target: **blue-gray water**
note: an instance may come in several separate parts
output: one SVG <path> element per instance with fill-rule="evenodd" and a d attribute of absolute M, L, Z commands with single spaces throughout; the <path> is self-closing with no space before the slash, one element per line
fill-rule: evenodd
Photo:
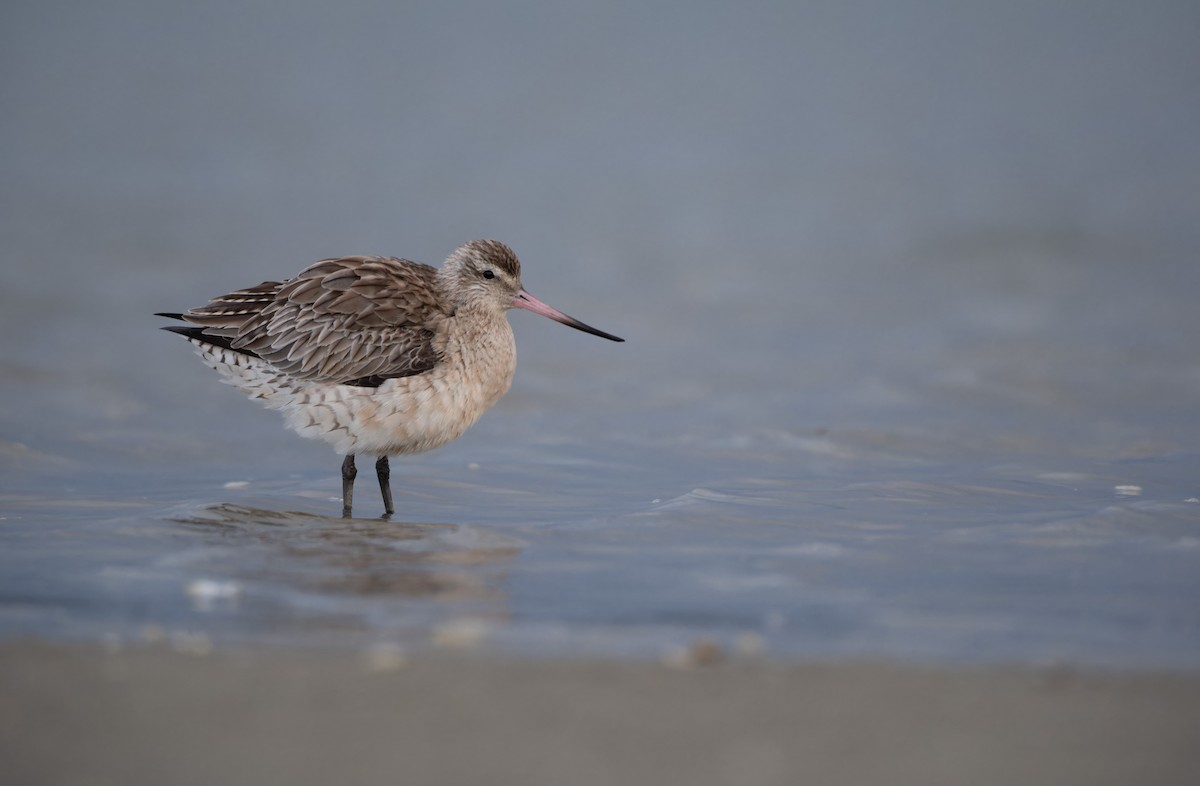
<path fill-rule="evenodd" d="M 1138 668 L 1200 667 L 1200 48 L 1200 8 L 1190 3 L 448 3 L 412 10 L 386 3 L 16 3 L 0 17 L 0 636 L 215 645 L 481 647 L 501 652 L 655 657 L 700 640 L 777 657 L 900 658 L 936 663 L 1051 662 Z M 519 311 L 511 315 L 522 357 L 513 391 L 462 440 L 437 452 L 392 461 L 399 513 L 393 522 L 338 520 L 339 458 L 223 384 L 153 317 L 342 253 L 388 253 L 438 263 L 453 246 L 477 236 L 505 239 L 523 256 L 525 285 L 545 301 L 629 341 L 616 346 Z M 371 516 L 379 506 L 370 472 L 360 473 L 356 512 Z"/>

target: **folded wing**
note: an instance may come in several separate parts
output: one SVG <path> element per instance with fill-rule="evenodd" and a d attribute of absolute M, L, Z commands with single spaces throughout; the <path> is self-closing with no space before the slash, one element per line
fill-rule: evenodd
<path fill-rule="evenodd" d="M 208 305 L 182 313 L 183 320 L 201 326 L 200 334 L 234 350 L 255 355 L 291 376 L 310 381 L 375 386 L 386 379 L 420 374 L 433 368 L 441 359 L 439 328 L 448 315 L 438 304 L 435 269 L 426 265 L 389 258 L 357 256 L 319 261 L 286 282 L 267 282 L 214 299 Z"/>

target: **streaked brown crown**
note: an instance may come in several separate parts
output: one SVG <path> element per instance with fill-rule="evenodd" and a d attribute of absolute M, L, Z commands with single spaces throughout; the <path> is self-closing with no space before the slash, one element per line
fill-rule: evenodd
<path fill-rule="evenodd" d="M 504 271 L 516 280 L 520 278 L 520 264 L 517 256 L 511 248 L 502 242 L 494 240 L 475 240 L 464 244 L 463 248 L 467 250 L 480 261 L 494 266 Z"/>

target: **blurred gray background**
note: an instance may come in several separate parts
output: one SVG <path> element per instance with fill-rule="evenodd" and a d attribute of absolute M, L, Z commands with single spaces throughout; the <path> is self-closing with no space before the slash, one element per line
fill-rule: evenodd
<path fill-rule="evenodd" d="M 514 391 L 460 443 L 405 465 L 416 482 L 450 482 L 469 461 L 496 468 L 490 482 L 530 494 L 502 515 L 561 523 L 677 520 L 719 539 L 723 521 L 809 526 L 818 515 L 907 531 L 931 520 L 971 528 L 1099 516 L 1105 538 L 1148 532 L 1174 556 L 1168 585 L 1138 586 L 1138 604 L 1194 588 L 1197 477 L 1200 311 L 1200 6 L 1192 2 L 386 2 L 218 2 L 7 2 L 0 11 L 0 456 L 8 505 L 205 504 L 238 496 L 220 487 L 228 479 L 290 479 L 301 492 L 335 495 L 337 459 L 324 446 L 301 441 L 216 379 L 153 317 L 265 279 L 286 277 L 323 256 L 380 252 L 436 264 L 461 241 L 495 236 L 519 251 L 528 290 L 561 309 L 629 340 L 616 347 L 519 312 L 512 317 L 522 355 Z M 1184 661 L 1198 653 L 1196 627 L 1186 627 L 1170 644 Z M 1113 502 L 1116 485 L 1138 486 L 1141 499 Z"/>
<path fill-rule="evenodd" d="M 319 257 L 355 253 L 389 253 L 437 264 L 455 245 L 477 236 L 504 239 L 522 255 L 531 292 L 632 340 L 622 357 L 517 317 L 526 370 L 552 375 L 557 351 L 587 353 L 585 389 L 601 385 L 646 407 L 659 397 L 808 396 L 799 426 L 858 420 L 905 394 L 889 366 L 942 375 L 944 384 L 988 396 L 1045 364 L 1030 393 L 1054 384 L 1065 397 L 1106 385 L 1114 396 L 1169 352 L 1174 367 L 1146 393 L 1197 382 L 1195 287 L 1200 281 L 1198 11 L 1193 3 L 619 3 L 14 3 L 2 10 L 2 175 L 4 427 L 10 439 L 42 444 L 48 407 L 79 427 L 137 427 L 164 393 L 177 400 L 201 382 L 148 313 L 190 306 L 233 288 L 290 275 Z M 1064 339 L 1090 355 L 1066 380 L 1043 355 Z M 46 395 L 28 396 L 30 379 L 45 384 Z"/>

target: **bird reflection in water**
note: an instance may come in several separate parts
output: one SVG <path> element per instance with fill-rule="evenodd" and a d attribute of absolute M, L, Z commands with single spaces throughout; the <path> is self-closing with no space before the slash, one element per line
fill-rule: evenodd
<path fill-rule="evenodd" d="M 304 591 L 343 596 L 393 596 L 438 600 L 497 600 L 505 597 L 501 588 L 507 577 L 507 566 L 520 552 L 520 542 L 497 533 L 454 524 L 405 523 L 385 520 L 349 520 L 298 512 L 280 512 L 223 502 L 174 520 L 203 532 L 243 541 L 232 564 L 224 564 L 222 569 L 234 579 L 244 575 L 247 581 L 280 584 Z"/>

